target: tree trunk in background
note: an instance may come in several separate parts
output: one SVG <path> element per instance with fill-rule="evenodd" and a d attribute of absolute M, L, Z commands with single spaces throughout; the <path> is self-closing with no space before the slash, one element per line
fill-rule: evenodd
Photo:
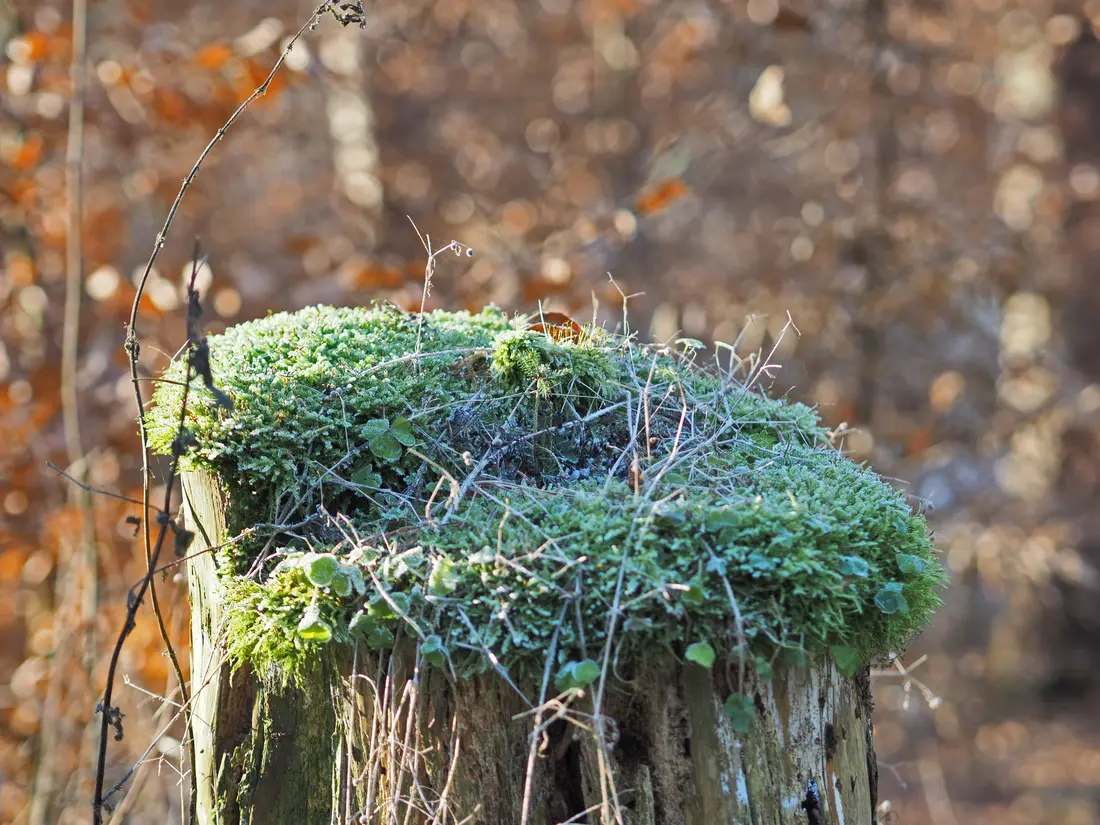
<path fill-rule="evenodd" d="M 1100 98 L 1095 94 L 1100 77 L 1100 40 L 1088 25 L 1064 53 L 1058 69 L 1061 97 L 1059 111 L 1070 197 L 1064 216 L 1068 282 L 1058 308 L 1058 325 L 1064 332 L 1067 359 L 1080 375 L 1079 383 L 1100 381 L 1100 273 L 1097 255 L 1100 232 L 1100 203 L 1090 180 L 1100 166 Z M 1057 599 L 1043 612 L 1043 627 L 1057 642 L 1048 661 L 1049 673 L 1043 684 L 1043 695 L 1054 700 L 1086 698 L 1095 688 L 1095 674 L 1100 666 L 1100 602 L 1096 598 L 1095 574 L 1075 577 L 1070 572 L 1056 577 Z M 1100 435 L 1088 410 L 1088 394 L 1082 394 L 1081 414 L 1069 420 L 1061 437 L 1062 454 L 1058 492 L 1062 508 L 1070 514 L 1079 539 L 1077 549 L 1088 568 L 1100 569 L 1100 512 L 1095 505 L 1100 492 Z"/>
<path fill-rule="evenodd" d="M 199 823 L 284 825 L 327 822 L 478 823 L 501 825 L 522 822 L 531 737 L 536 714 L 504 680 L 493 674 L 452 682 L 440 669 L 417 669 L 414 646 L 400 643 L 391 655 L 348 650 L 337 667 L 312 678 L 302 689 L 275 690 L 246 667 L 232 674 L 223 657 L 223 607 L 213 553 L 194 554 L 223 540 L 229 506 L 215 477 L 195 472 L 184 476 L 184 517 L 197 536 L 188 574 L 192 606 L 192 681 Z M 830 661 L 803 668 L 778 668 L 769 683 L 748 675 L 744 693 L 755 697 L 756 716 L 749 736 L 736 735 L 722 711 L 732 675 L 670 660 L 640 664 L 633 682 L 608 684 L 601 733 L 554 716 L 553 702 L 544 711 L 529 795 L 530 825 L 570 822 L 622 822 L 631 825 L 715 825 L 874 824 L 877 776 L 871 738 L 871 702 L 866 671 L 855 680 L 842 677 Z M 588 694 L 574 706 L 572 718 L 591 719 L 592 697 Z"/>

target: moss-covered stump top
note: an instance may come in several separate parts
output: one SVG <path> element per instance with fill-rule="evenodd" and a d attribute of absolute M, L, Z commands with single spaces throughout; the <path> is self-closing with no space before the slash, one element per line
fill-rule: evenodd
<path fill-rule="evenodd" d="M 190 383 L 184 468 L 215 473 L 229 494 L 234 541 L 219 554 L 219 568 L 229 592 L 231 653 L 269 673 L 296 678 L 321 652 L 358 638 L 375 647 L 389 647 L 398 632 L 418 637 L 426 660 L 462 674 L 491 667 L 540 673 L 552 648 L 560 685 L 592 681 L 614 619 L 612 650 L 617 668 L 656 648 L 702 663 L 749 652 L 763 673 L 776 656 L 831 651 L 845 673 L 876 655 L 901 648 L 931 618 L 943 576 L 924 520 L 891 485 L 831 447 L 811 408 L 768 399 L 751 387 L 703 367 L 697 341 L 660 349 L 594 329 L 533 324 L 490 308 L 479 314 L 434 312 L 419 316 L 381 305 L 373 308 L 312 308 L 239 325 L 209 339 L 213 377 L 234 404 L 220 407 L 198 380 Z M 148 423 L 152 447 L 167 453 L 177 437 L 182 384 L 162 382 Z M 185 367 L 176 362 L 165 377 L 183 383 Z"/>

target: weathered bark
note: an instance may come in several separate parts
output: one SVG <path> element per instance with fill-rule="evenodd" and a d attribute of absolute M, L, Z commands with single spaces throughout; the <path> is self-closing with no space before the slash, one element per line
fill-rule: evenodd
<path fill-rule="evenodd" d="M 274 691 L 246 667 L 232 674 L 223 660 L 220 592 L 212 553 L 189 561 L 199 823 L 286 825 L 323 822 L 515 824 L 522 822 L 527 764 L 535 713 L 504 680 L 492 674 L 454 682 L 435 668 L 417 669 L 414 645 L 402 644 L 391 654 L 346 653 L 337 668 L 315 675 L 303 690 Z M 742 691 L 755 698 L 756 716 L 750 735 L 735 735 L 721 709 L 731 689 L 725 668 L 709 670 L 669 659 L 636 666 L 632 683 L 609 684 L 603 707 L 603 761 L 591 719 L 591 696 L 575 704 L 569 717 L 555 719 L 547 709 L 531 783 L 529 824 L 617 821 L 629 825 L 781 825 L 812 823 L 873 825 L 876 776 L 871 740 L 871 701 L 865 677 L 844 679 L 829 661 L 802 668 L 778 667 L 768 683 L 748 674 Z M 213 477 L 190 473 L 185 479 L 185 516 L 200 545 L 211 546 L 224 539 L 227 503 Z"/>

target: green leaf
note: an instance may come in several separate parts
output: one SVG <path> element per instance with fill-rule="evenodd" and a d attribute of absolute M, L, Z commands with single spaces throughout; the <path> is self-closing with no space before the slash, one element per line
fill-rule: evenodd
<path fill-rule="evenodd" d="M 918 575 L 924 571 L 929 563 L 926 560 L 914 555 L 900 553 L 896 553 L 896 560 L 901 573 L 906 575 L 911 574 Z"/>
<path fill-rule="evenodd" d="M 347 568 L 349 577 L 354 589 L 358 595 L 363 596 L 366 592 L 366 585 L 361 568 L 356 565 L 353 565 Z"/>
<path fill-rule="evenodd" d="M 398 614 L 390 603 L 380 593 L 372 598 L 367 607 L 368 613 L 375 621 L 381 621 L 390 620 L 398 618 Z M 389 598 L 404 612 L 407 607 L 407 597 L 401 593 L 392 593 Z"/>
<path fill-rule="evenodd" d="M 406 447 L 412 447 L 417 443 L 417 439 L 412 427 L 411 423 L 407 418 L 399 417 L 393 423 L 389 431 L 394 438 Z"/>
<path fill-rule="evenodd" d="M 379 649 L 391 647 L 394 641 L 394 637 L 393 633 L 389 628 L 382 626 L 376 626 L 367 637 L 367 644 L 372 649 Z"/>
<path fill-rule="evenodd" d="M 723 714 L 729 722 L 734 731 L 739 734 L 746 735 L 750 733 L 755 716 L 755 707 L 752 697 L 737 692 L 729 696 L 723 706 Z"/>
<path fill-rule="evenodd" d="M 353 588 L 352 579 L 349 571 L 342 567 L 336 574 L 332 581 L 332 590 L 337 596 L 344 597 L 350 596 Z"/>
<path fill-rule="evenodd" d="M 668 506 L 660 509 L 655 513 L 656 517 L 674 525 L 683 525 L 687 520 L 687 514 L 683 508 L 678 506 Z"/>
<path fill-rule="evenodd" d="M 447 655 L 447 649 L 443 644 L 440 636 L 433 634 L 427 637 L 421 642 L 420 647 L 421 652 L 428 663 L 437 667 L 442 667 Z"/>
<path fill-rule="evenodd" d="M 862 657 L 856 649 L 846 645 L 831 645 L 831 651 L 838 669 L 845 677 L 853 677 L 863 663 Z"/>
<path fill-rule="evenodd" d="M 601 671 L 599 665 L 594 661 L 590 659 L 586 659 L 576 663 L 573 672 L 573 678 L 580 686 L 586 686 L 593 683 L 599 678 Z"/>
<path fill-rule="evenodd" d="M 683 474 L 675 472 L 667 472 L 662 478 L 663 482 L 671 486 L 686 486 L 688 483 L 688 478 Z"/>
<path fill-rule="evenodd" d="M 902 592 L 902 585 L 898 583 L 890 583 L 883 586 L 875 596 L 875 604 L 884 615 L 892 615 L 896 613 L 907 614 L 909 609 L 908 603 Z"/>
<path fill-rule="evenodd" d="M 861 578 L 866 578 L 870 572 L 870 564 L 864 559 L 857 556 L 840 556 L 837 571 L 846 576 L 853 576 Z"/>
<path fill-rule="evenodd" d="M 363 428 L 363 432 L 369 440 L 384 434 L 390 430 L 390 422 L 384 418 L 379 419 L 374 419 L 367 421 Z"/>
<path fill-rule="evenodd" d="M 379 489 L 382 484 L 382 478 L 380 474 L 374 471 L 372 466 L 368 464 L 356 471 L 351 477 L 352 482 L 365 488 L 369 491 L 373 491 Z"/>
<path fill-rule="evenodd" d="M 723 528 L 736 526 L 740 518 L 733 508 L 725 507 L 707 509 L 704 521 L 704 526 L 706 531 L 711 532 L 720 532 Z"/>
<path fill-rule="evenodd" d="M 496 559 L 496 552 L 488 546 L 484 546 L 467 557 L 467 563 L 471 565 L 482 565 L 493 564 Z"/>
<path fill-rule="evenodd" d="M 681 599 L 688 604 L 696 605 L 700 605 L 704 603 L 707 597 L 702 588 L 696 585 L 690 585 L 686 589 L 681 591 Z"/>
<path fill-rule="evenodd" d="M 329 587 L 340 568 L 340 562 L 334 554 L 326 553 L 324 554 L 309 554 L 303 558 L 306 576 L 315 587 Z"/>
<path fill-rule="evenodd" d="M 596 681 L 601 673 L 599 665 L 591 659 L 568 662 L 556 673 L 556 682 L 562 690 L 574 688 L 584 688 Z"/>
<path fill-rule="evenodd" d="M 763 657 L 757 656 L 755 660 L 755 672 L 760 679 L 767 681 L 772 679 L 773 673 L 773 668 L 770 662 Z"/>
<path fill-rule="evenodd" d="M 624 632 L 647 630 L 653 626 L 653 620 L 647 617 L 640 617 L 630 616 L 624 621 L 623 628 Z"/>
<path fill-rule="evenodd" d="M 428 581 L 428 591 L 431 595 L 440 596 L 445 596 L 453 592 L 458 587 L 459 577 L 456 565 L 449 557 L 441 555 L 434 558 L 431 572 Z"/>
<path fill-rule="evenodd" d="M 374 618 L 364 613 L 357 613 L 351 620 L 349 624 L 349 634 L 356 638 L 367 639 L 377 628 L 377 624 Z"/>
<path fill-rule="evenodd" d="M 705 668 L 709 669 L 713 666 L 716 656 L 714 649 L 708 642 L 697 642 L 688 646 L 685 653 L 685 658 L 689 661 L 693 662 Z"/>
<path fill-rule="evenodd" d="M 394 436 L 387 432 L 370 439 L 369 444 L 369 448 L 373 454 L 387 462 L 393 462 L 399 459 L 402 454 L 402 447 L 400 443 Z"/>
<path fill-rule="evenodd" d="M 422 547 L 416 546 L 389 558 L 383 565 L 392 581 L 407 575 L 412 570 L 419 570 L 425 562 L 425 555 Z"/>
<path fill-rule="evenodd" d="M 323 643 L 328 642 L 332 636 L 332 631 L 330 626 L 320 618 L 320 612 L 317 604 L 311 604 L 304 613 L 298 625 L 298 633 L 303 639 Z"/>

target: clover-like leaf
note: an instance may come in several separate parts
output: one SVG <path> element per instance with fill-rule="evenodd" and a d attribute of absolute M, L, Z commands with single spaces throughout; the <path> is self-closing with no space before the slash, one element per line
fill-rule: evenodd
<path fill-rule="evenodd" d="M 755 705 L 752 697 L 739 693 L 734 693 L 727 698 L 723 706 L 723 714 L 737 734 L 748 735 L 751 731 L 752 723 L 755 718 Z"/>
<path fill-rule="evenodd" d="M 595 682 L 600 676 L 600 667 L 596 662 L 590 659 L 585 659 L 577 663 L 573 671 L 573 677 L 581 686 L 586 686 Z"/>
<path fill-rule="evenodd" d="M 376 626 L 368 635 L 366 641 L 368 645 L 371 649 L 381 649 L 391 647 L 394 641 L 394 637 L 393 633 L 389 628 L 382 626 Z"/>
<path fill-rule="evenodd" d="M 928 565 L 927 560 L 914 555 L 900 553 L 896 553 L 896 559 L 899 569 L 903 575 L 907 575 L 911 574 L 918 575 L 924 571 Z"/>
<path fill-rule="evenodd" d="M 856 556 L 841 556 L 838 561 L 837 569 L 842 575 L 862 578 L 866 578 L 870 573 L 870 564 L 863 558 Z"/>
<path fill-rule="evenodd" d="M 350 480 L 354 483 L 364 488 L 368 491 L 373 491 L 379 489 L 382 484 L 382 478 L 380 474 L 374 471 L 373 467 L 368 464 L 358 470 L 352 475 Z"/>
<path fill-rule="evenodd" d="M 354 637 L 363 639 L 367 639 L 377 628 L 377 621 L 366 613 L 357 613 L 351 620 L 349 624 L 349 633 Z"/>
<path fill-rule="evenodd" d="M 907 614 L 909 609 L 909 605 L 902 591 L 901 583 L 892 582 L 883 586 L 875 596 L 875 604 L 884 615 L 892 615 L 896 613 Z"/>
<path fill-rule="evenodd" d="M 360 567 L 356 565 L 350 565 L 346 567 L 350 581 L 356 593 L 360 596 L 366 594 L 366 584 Z"/>
<path fill-rule="evenodd" d="M 770 661 L 760 656 L 757 656 L 754 665 L 755 671 L 758 677 L 765 681 L 771 680 L 773 675 L 773 668 Z"/>
<path fill-rule="evenodd" d="M 407 575 L 413 570 L 418 570 L 423 566 L 426 557 L 423 548 L 418 545 L 389 558 L 384 563 L 384 568 L 391 580 L 399 579 Z"/>
<path fill-rule="evenodd" d="M 738 522 L 739 517 L 735 510 L 729 507 L 712 507 L 707 510 L 704 520 L 704 527 L 709 532 L 718 532 L 727 527 L 735 526 Z"/>
<path fill-rule="evenodd" d="M 374 455 L 388 462 L 393 462 L 398 460 L 402 454 L 402 447 L 399 441 L 391 433 L 387 432 L 370 439 L 368 446 Z"/>
<path fill-rule="evenodd" d="M 332 636 L 331 627 L 321 619 L 319 609 L 316 604 L 311 604 L 305 611 L 297 627 L 299 636 L 306 640 L 324 643 L 329 641 Z"/>
<path fill-rule="evenodd" d="M 699 605 L 704 603 L 707 597 L 705 591 L 697 585 L 693 584 L 680 591 L 682 601 L 694 605 Z"/>
<path fill-rule="evenodd" d="M 705 668 L 709 669 L 713 666 L 716 656 L 715 649 L 706 641 L 694 643 L 688 646 L 685 652 L 685 658 L 689 661 L 693 662 Z"/>
<path fill-rule="evenodd" d="M 399 616 L 391 602 L 391 601 L 403 610 L 405 609 L 405 605 L 401 604 L 399 597 L 404 595 L 399 593 L 390 594 L 390 601 L 380 594 L 376 595 L 368 602 L 367 609 L 368 614 L 376 621 L 383 621 L 395 619 Z"/>
<path fill-rule="evenodd" d="M 317 587 L 329 587 L 340 568 L 340 562 L 334 554 L 325 553 L 323 554 L 307 554 L 303 559 L 303 565 L 307 577 L 312 584 Z"/>
<path fill-rule="evenodd" d="M 687 521 L 688 515 L 684 508 L 675 504 L 660 507 L 655 512 L 655 516 L 660 519 L 673 525 L 682 525 Z"/>
<path fill-rule="evenodd" d="M 433 559 L 432 569 L 428 581 L 428 591 L 431 595 L 440 596 L 446 596 L 453 592 L 458 586 L 459 576 L 455 562 L 445 555 L 441 555 Z"/>
<path fill-rule="evenodd" d="M 412 427 L 411 423 L 407 418 L 399 417 L 392 424 L 389 431 L 394 438 L 406 447 L 412 447 L 417 443 L 417 439 Z"/>
<path fill-rule="evenodd" d="M 589 658 L 581 661 L 572 661 L 563 666 L 556 675 L 556 682 L 563 690 L 573 688 L 584 688 L 596 681 L 599 677 L 601 672 L 599 664 Z"/>
<path fill-rule="evenodd" d="M 353 588 L 352 579 L 349 570 L 342 565 L 332 580 L 331 586 L 333 591 L 337 596 L 344 597 L 350 596 Z"/>
<path fill-rule="evenodd" d="M 493 564 L 496 559 L 496 553 L 494 549 L 486 545 L 468 556 L 467 563 L 471 565 L 482 565 Z"/>
<path fill-rule="evenodd" d="M 839 644 L 831 646 L 831 651 L 835 662 L 840 673 L 846 677 L 853 677 L 863 663 L 862 657 L 856 649 L 846 645 Z"/>
<path fill-rule="evenodd" d="M 363 427 L 363 431 L 368 439 L 372 439 L 384 434 L 390 430 L 390 422 L 384 418 L 379 419 L 370 419 Z"/>
<path fill-rule="evenodd" d="M 433 634 L 426 637 L 420 645 L 420 649 L 426 661 L 430 664 L 437 667 L 442 667 L 447 655 L 447 649 L 443 644 L 440 636 Z"/>

